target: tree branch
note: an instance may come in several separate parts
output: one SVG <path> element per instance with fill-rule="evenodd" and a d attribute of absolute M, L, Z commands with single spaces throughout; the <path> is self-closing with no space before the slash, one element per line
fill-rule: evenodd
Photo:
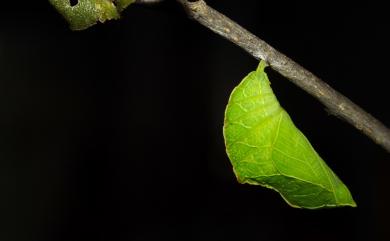
<path fill-rule="evenodd" d="M 230 41 L 246 51 L 258 60 L 262 59 L 266 61 L 272 68 L 317 99 L 329 109 L 331 114 L 345 120 L 362 132 L 390 153 L 390 130 L 383 124 L 350 100 L 332 88 L 327 84 L 310 72 L 251 33 L 230 19 L 209 6 L 202 0 L 193 1 L 181 0 L 177 0 L 184 8 L 189 16 L 207 28 Z"/>

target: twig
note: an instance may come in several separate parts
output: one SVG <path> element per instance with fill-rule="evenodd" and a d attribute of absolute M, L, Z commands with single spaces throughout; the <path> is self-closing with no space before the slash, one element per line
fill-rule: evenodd
<path fill-rule="evenodd" d="M 316 98 L 328 108 L 331 114 L 345 120 L 362 132 L 390 153 L 390 130 L 383 124 L 368 113 L 341 94 L 310 72 L 251 33 L 230 19 L 209 6 L 202 0 L 195 1 L 177 0 L 184 8 L 189 16 L 197 21 L 204 26 L 242 48 L 257 59 L 263 59 L 275 70 L 301 88 Z"/>

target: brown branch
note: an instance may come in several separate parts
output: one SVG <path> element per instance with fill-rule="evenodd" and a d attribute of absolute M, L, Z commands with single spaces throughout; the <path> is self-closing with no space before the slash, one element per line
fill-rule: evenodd
<path fill-rule="evenodd" d="M 189 16 L 204 26 L 242 48 L 258 60 L 263 59 L 275 70 L 301 88 L 316 98 L 329 109 L 332 114 L 348 122 L 366 135 L 390 153 L 390 130 L 383 124 L 350 100 L 332 88 L 327 84 L 310 72 L 251 33 L 230 19 L 209 6 L 202 0 L 195 1 L 177 0 L 184 8 Z"/>

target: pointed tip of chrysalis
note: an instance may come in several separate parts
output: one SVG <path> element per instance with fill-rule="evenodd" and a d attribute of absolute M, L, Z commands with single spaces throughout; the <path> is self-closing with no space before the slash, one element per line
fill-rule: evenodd
<path fill-rule="evenodd" d="M 261 60 L 257 68 L 256 72 L 260 73 L 258 72 L 264 72 L 265 67 L 269 66 L 268 65 L 264 60 Z"/>

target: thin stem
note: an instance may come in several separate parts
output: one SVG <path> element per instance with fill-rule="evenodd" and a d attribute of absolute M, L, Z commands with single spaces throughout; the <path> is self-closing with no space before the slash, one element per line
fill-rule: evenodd
<path fill-rule="evenodd" d="M 383 124 L 350 100 L 332 88 L 316 76 L 280 52 L 227 17 L 210 7 L 202 0 L 195 1 L 177 0 L 184 8 L 189 16 L 207 28 L 230 41 L 246 51 L 258 60 L 262 59 L 266 61 L 273 69 L 316 98 L 329 109 L 330 113 L 346 121 L 355 127 L 389 152 L 390 152 L 390 130 Z"/>

